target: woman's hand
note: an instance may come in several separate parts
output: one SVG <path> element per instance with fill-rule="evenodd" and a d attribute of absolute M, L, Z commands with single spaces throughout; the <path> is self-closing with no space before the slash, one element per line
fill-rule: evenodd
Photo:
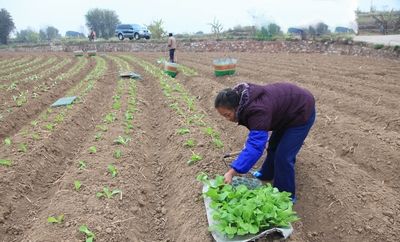
<path fill-rule="evenodd" d="M 224 182 L 228 184 L 232 183 L 232 179 L 234 175 L 235 176 L 237 173 L 233 168 L 231 168 L 228 170 L 229 171 L 225 173 L 224 178 Z"/>

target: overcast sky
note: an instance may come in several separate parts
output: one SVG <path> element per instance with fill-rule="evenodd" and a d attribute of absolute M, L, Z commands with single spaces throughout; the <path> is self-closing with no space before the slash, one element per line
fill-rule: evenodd
<path fill-rule="evenodd" d="M 225 29 L 238 25 L 258 25 L 270 22 L 278 23 L 283 29 L 305 25 L 319 21 L 325 22 L 332 28 L 339 26 L 353 27 L 355 18 L 354 11 L 358 8 L 362 10 L 370 10 L 371 0 L 129 0 L 18 0 L 0 0 L 0 7 L 8 10 L 13 17 L 17 30 L 31 28 L 37 31 L 49 25 L 55 26 L 64 35 L 67 30 L 80 31 L 86 30 L 84 14 L 91 8 L 102 8 L 114 10 L 118 15 L 122 23 L 128 23 L 149 24 L 152 20 L 163 19 L 165 23 L 164 26 L 168 32 L 181 33 L 187 32 L 191 33 L 199 31 L 210 32 L 209 24 L 215 18 L 221 22 Z M 373 4 L 378 9 L 400 9 L 400 0 L 372 0 Z"/>

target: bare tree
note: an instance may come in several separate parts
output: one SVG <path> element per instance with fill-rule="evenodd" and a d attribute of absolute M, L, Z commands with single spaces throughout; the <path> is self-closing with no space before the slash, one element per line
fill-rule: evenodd
<path fill-rule="evenodd" d="M 395 26 L 396 24 L 396 20 L 394 17 L 394 13 L 393 15 L 394 10 L 393 9 L 387 14 L 382 13 L 371 16 L 375 19 L 376 24 L 378 25 L 380 30 L 382 34 L 386 35 L 388 33 L 388 29 L 390 25 Z"/>
<path fill-rule="evenodd" d="M 211 30 L 214 34 L 218 40 L 219 38 L 219 37 L 223 29 L 223 27 L 221 23 L 220 23 L 215 17 L 213 21 L 214 22 L 207 24 L 211 26 Z"/>

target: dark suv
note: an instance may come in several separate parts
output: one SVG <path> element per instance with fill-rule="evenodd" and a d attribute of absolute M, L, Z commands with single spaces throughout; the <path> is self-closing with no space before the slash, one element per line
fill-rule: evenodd
<path fill-rule="evenodd" d="M 125 38 L 129 38 L 130 40 L 134 39 L 138 40 L 141 38 L 150 39 L 151 35 L 150 31 L 145 27 L 137 24 L 121 24 L 116 27 L 115 34 L 121 41 Z"/>

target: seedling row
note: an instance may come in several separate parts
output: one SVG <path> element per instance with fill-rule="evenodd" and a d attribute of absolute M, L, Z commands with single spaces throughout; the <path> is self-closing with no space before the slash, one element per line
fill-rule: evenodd
<path fill-rule="evenodd" d="M 195 132 L 199 132 L 208 139 L 213 148 L 222 149 L 224 146 L 219 134 L 211 125 L 204 121 L 205 114 L 197 106 L 195 97 L 189 94 L 189 93 L 177 80 L 166 75 L 164 73 L 161 69 L 145 61 L 129 56 L 123 56 L 123 58 L 134 62 L 141 66 L 146 71 L 154 77 L 158 79 L 164 95 L 168 100 L 169 106 L 180 118 L 182 127 L 176 131 L 178 135 L 183 135 L 188 137 L 183 146 L 190 150 L 190 156 L 187 162 L 188 165 L 192 165 L 203 159 L 203 158 L 200 154 L 195 152 L 197 141 L 190 137 L 190 133 Z M 187 73 L 195 74 L 196 72 L 186 67 Z"/>

